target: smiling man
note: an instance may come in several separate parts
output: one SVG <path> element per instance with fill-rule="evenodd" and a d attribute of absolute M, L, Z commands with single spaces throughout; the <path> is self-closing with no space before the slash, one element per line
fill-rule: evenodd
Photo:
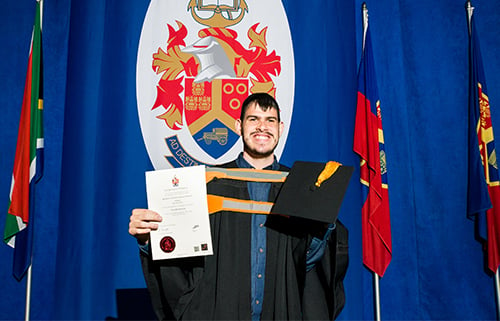
<path fill-rule="evenodd" d="M 330 320 L 335 318 L 344 306 L 343 280 L 347 261 L 339 270 L 338 257 L 339 243 L 347 248 L 347 231 L 339 221 L 329 226 L 312 221 L 278 215 L 254 214 L 241 208 L 226 209 L 210 214 L 210 221 L 214 254 L 210 256 L 153 261 L 148 248 L 149 232 L 158 228 L 158 224 L 162 219 L 158 213 L 144 209 L 134 209 L 130 218 L 129 233 L 138 240 L 145 279 L 149 290 L 155 311 L 159 319 L 194 320 Z M 243 200 L 251 209 L 254 203 L 275 201 L 283 181 L 272 177 L 280 177 L 290 169 L 279 164 L 274 152 L 284 127 L 280 119 L 279 107 L 275 99 L 267 93 L 254 93 L 243 102 L 240 119 L 236 121 L 235 127 L 242 137 L 244 149 L 237 159 L 219 167 L 253 169 L 246 172 L 247 177 L 229 177 L 216 179 L 207 183 L 207 194 L 228 198 Z M 342 253 L 344 259 L 347 253 Z"/>
<path fill-rule="evenodd" d="M 279 139 L 284 128 L 284 124 L 280 120 L 278 103 L 272 97 L 267 94 L 259 93 L 248 97 L 243 104 L 240 118 L 236 122 L 236 129 L 242 137 L 244 146 L 243 158 L 252 165 L 255 169 L 261 169 L 272 164 L 275 160 L 274 151 L 279 141 Z"/>

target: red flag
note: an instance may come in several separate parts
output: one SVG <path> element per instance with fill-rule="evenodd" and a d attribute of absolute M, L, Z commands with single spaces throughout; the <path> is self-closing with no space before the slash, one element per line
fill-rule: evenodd
<path fill-rule="evenodd" d="M 362 229 L 363 261 L 366 267 L 378 275 L 383 276 L 392 258 L 392 247 L 386 161 L 380 104 L 376 82 L 371 41 L 369 30 L 367 25 L 364 34 L 364 45 L 358 73 L 358 95 L 353 149 L 360 157 L 360 180 L 363 188 Z"/>

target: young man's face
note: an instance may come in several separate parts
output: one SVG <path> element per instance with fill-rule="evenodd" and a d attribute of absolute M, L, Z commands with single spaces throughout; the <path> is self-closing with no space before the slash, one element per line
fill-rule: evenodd
<path fill-rule="evenodd" d="M 276 109 L 268 108 L 267 111 L 263 111 L 256 103 L 254 103 L 248 107 L 243 119 L 238 119 L 236 122 L 236 130 L 239 131 L 242 137 L 244 146 L 244 150 L 250 157 L 258 159 L 273 156 L 273 153 L 279 141 L 284 126 L 282 122 L 278 121 L 278 113 Z"/>

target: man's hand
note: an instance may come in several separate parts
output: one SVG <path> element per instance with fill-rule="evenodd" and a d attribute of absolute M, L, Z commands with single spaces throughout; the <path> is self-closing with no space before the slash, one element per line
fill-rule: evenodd
<path fill-rule="evenodd" d="M 153 211 L 146 209 L 134 209 L 130 217 L 129 228 L 129 234 L 133 236 L 137 239 L 140 244 L 146 244 L 149 239 L 150 232 L 158 229 L 158 222 L 162 222 L 162 217 L 157 213 Z"/>

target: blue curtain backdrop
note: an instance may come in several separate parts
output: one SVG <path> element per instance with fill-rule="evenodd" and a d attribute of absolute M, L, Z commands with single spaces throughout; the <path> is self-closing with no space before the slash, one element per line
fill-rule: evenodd
<path fill-rule="evenodd" d="M 131 208 L 146 206 L 144 171 L 152 169 L 141 135 L 136 105 L 135 68 L 139 36 L 149 0 L 107 0 L 67 1 L 45 0 L 43 24 L 45 123 L 45 174 L 38 187 L 31 312 L 33 320 L 93 320 L 146 319 L 151 316 L 144 290 L 135 241 L 127 233 Z M 466 195 L 468 47 L 465 1 L 367 0 L 382 110 L 388 168 L 393 246 L 393 259 L 381 281 L 381 306 L 383 320 L 492 320 L 496 318 L 493 278 L 485 272 L 481 246 L 474 238 L 474 225 L 466 217 Z M 316 161 L 335 160 L 358 167 L 358 158 L 352 151 L 356 91 L 356 76 L 361 48 L 361 1 L 323 0 L 313 1 L 283 0 L 293 38 L 296 69 L 294 112 L 287 143 L 281 161 L 289 166 L 297 159 Z M 0 16 L 0 87 L 0 134 L 0 206 L 7 207 L 17 132 L 35 4 L 33 0 L 4 1 Z M 347 302 L 339 320 L 373 319 L 372 275 L 361 263 L 361 196 L 356 169 L 339 215 L 350 231 L 350 264 L 345 282 Z M 500 138 L 500 1 L 476 1 L 476 24 L 480 38 L 494 126 Z M 4 245 L 0 247 L 0 319 L 24 319 L 25 281 L 17 283 L 12 276 L 12 250 Z M 0 214 L 0 227 L 3 232 L 5 216 Z"/>

